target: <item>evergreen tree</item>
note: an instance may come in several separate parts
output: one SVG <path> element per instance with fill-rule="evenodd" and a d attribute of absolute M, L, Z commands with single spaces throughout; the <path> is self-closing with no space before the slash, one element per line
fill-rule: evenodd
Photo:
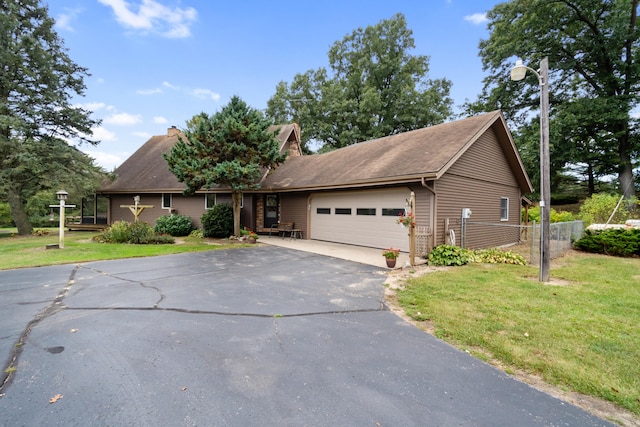
<path fill-rule="evenodd" d="M 164 154 L 170 170 L 180 181 L 186 184 L 185 194 L 190 195 L 203 188 L 208 189 L 216 187 L 230 188 L 232 195 L 232 202 L 234 218 L 234 235 L 240 236 L 240 214 L 242 193 L 244 190 L 258 188 L 257 183 L 264 172 L 284 161 L 286 156 L 279 152 L 280 145 L 275 134 L 268 131 L 270 123 L 259 110 L 251 108 L 235 95 L 226 106 L 210 117 L 205 112 L 195 116 L 187 122 L 187 127 L 184 132 L 186 142 L 181 136 L 170 152 Z"/>
<path fill-rule="evenodd" d="M 67 139 L 77 137 L 83 142 L 96 144 L 85 135 L 92 135 L 91 128 L 99 123 L 89 118 L 89 111 L 71 105 L 70 101 L 73 94 L 82 95 L 85 88 L 83 78 L 88 75 L 86 69 L 75 64 L 69 57 L 62 41 L 53 29 L 54 21 L 49 17 L 47 8 L 40 5 L 38 0 L 0 0 L 2 11 L 0 15 L 0 195 L 8 201 L 13 219 L 21 235 L 30 234 L 32 230 L 25 209 L 26 201 L 36 193 L 67 177 L 79 174 L 94 176 L 98 171 L 89 158 L 67 143 Z"/>

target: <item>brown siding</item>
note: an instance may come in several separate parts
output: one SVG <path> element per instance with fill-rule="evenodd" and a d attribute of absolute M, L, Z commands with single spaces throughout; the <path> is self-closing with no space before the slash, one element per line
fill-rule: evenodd
<path fill-rule="evenodd" d="M 520 225 L 520 191 L 509 164 L 502 151 L 492 130 L 489 130 L 459 159 L 437 183 L 438 205 L 437 244 L 445 243 L 445 223 L 448 218 L 450 227 L 456 233 L 456 244 L 460 245 L 461 233 L 461 208 L 470 208 L 472 212 L 467 229 L 465 246 L 471 248 L 498 246 L 518 242 L 519 234 L 517 227 L 504 227 L 504 225 Z M 509 197 L 509 221 L 500 221 L 500 205 L 502 197 Z M 486 224 L 472 224 L 480 222 Z"/>
<path fill-rule="evenodd" d="M 285 193 L 280 195 L 280 220 L 283 222 L 295 222 L 295 228 L 303 231 L 303 236 L 306 240 L 309 237 L 307 210 L 308 200 L 308 193 L 299 193 L 293 194 Z"/>

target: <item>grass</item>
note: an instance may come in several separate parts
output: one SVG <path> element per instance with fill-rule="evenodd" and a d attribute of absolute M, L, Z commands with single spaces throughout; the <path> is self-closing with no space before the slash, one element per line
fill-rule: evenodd
<path fill-rule="evenodd" d="M 553 281 L 545 286 L 537 281 L 538 267 L 488 264 L 472 264 L 431 273 L 409 280 L 404 288 L 398 291 L 398 302 L 414 320 L 431 322 L 437 336 L 485 360 L 498 363 L 508 371 L 516 369 L 539 375 L 548 383 L 570 390 L 608 400 L 640 416 L 640 289 L 640 260 L 576 253 L 565 257 L 551 271 Z"/>
<path fill-rule="evenodd" d="M 224 240 L 185 238 L 178 244 L 146 245 L 114 244 L 98 243 L 91 239 L 98 233 L 83 231 L 65 232 L 64 243 L 64 249 L 46 249 L 46 244 L 58 244 L 60 240 L 56 229 L 49 230 L 50 235 L 40 236 L 16 236 L 16 229 L 0 229 L 0 270 L 102 260 L 142 257 L 211 250 L 245 246 L 244 244 L 234 243 Z"/>

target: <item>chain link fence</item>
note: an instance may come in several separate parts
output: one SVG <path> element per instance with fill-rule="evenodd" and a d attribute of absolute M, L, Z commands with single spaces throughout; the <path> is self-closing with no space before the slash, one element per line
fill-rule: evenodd
<path fill-rule="evenodd" d="M 535 222 L 529 225 L 514 225 L 495 223 L 465 221 L 462 225 L 461 230 L 461 243 L 464 247 L 467 240 L 467 233 L 473 232 L 477 234 L 490 234 L 494 236 L 504 235 L 506 239 L 513 241 L 517 240 L 518 236 L 513 233 L 519 233 L 519 240 L 524 243 L 529 245 L 529 260 L 530 264 L 538 264 L 540 256 L 540 224 Z M 552 259 L 560 257 L 572 247 L 573 242 L 581 238 L 585 229 L 583 221 L 571 221 L 571 222 L 550 223 L 550 255 Z"/>

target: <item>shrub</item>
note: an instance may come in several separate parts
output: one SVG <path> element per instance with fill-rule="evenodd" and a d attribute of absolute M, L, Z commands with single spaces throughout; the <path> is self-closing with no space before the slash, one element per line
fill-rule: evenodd
<path fill-rule="evenodd" d="M 459 266 L 467 264 L 469 261 L 469 251 L 460 247 L 445 244 L 434 247 L 428 256 L 428 264 L 436 266 Z"/>
<path fill-rule="evenodd" d="M 503 264 L 526 265 L 528 264 L 524 257 L 511 251 L 505 251 L 495 248 L 491 248 L 489 249 L 481 249 L 470 251 L 469 258 L 469 262 L 480 263 Z"/>
<path fill-rule="evenodd" d="M 584 236 L 573 244 L 575 248 L 586 252 L 599 253 L 608 255 L 625 257 L 636 256 L 640 256 L 640 229 L 607 229 L 595 231 L 586 230 Z"/>
<path fill-rule="evenodd" d="M 204 236 L 202 230 L 196 229 L 192 231 L 191 231 L 189 235 L 190 238 L 198 239 L 202 239 Z"/>
<path fill-rule="evenodd" d="M 203 233 L 204 237 L 214 237 L 219 238 L 228 237 L 233 234 L 233 207 L 229 204 L 219 204 L 208 210 L 202 215 L 201 220 L 203 227 Z"/>
<path fill-rule="evenodd" d="M 154 228 L 154 232 L 161 234 L 168 234 L 172 236 L 187 236 L 194 228 L 190 216 L 174 214 L 172 215 L 162 216 L 157 219 Z"/>
<path fill-rule="evenodd" d="M 549 213 L 549 218 L 551 223 L 564 222 L 575 221 L 575 216 L 571 212 L 565 211 L 557 211 L 554 209 L 552 207 Z M 540 223 L 540 206 L 535 206 L 528 209 L 528 221 L 535 221 L 536 223 Z M 527 222 L 526 214 L 526 210 L 522 208 L 522 218 L 523 222 Z"/>
<path fill-rule="evenodd" d="M 9 205 L 8 203 L 0 203 L 0 227 L 14 227 L 15 225 L 12 218 Z"/>
<path fill-rule="evenodd" d="M 119 243 L 142 244 L 155 244 L 174 243 L 174 239 L 169 236 L 163 236 L 157 235 L 149 224 L 142 222 L 138 222 L 130 223 L 126 221 L 117 221 L 94 238 L 96 241 L 107 243 Z"/>
<path fill-rule="evenodd" d="M 595 194 L 590 198 L 586 199 L 580 209 L 580 216 L 586 226 L 595 223 L 606 223 L 619 202 L 620 196 L 611 194 L 599 193 L 600 194 Z M 618 224 L 624 223 L 630 217 L 624 202 L 621 203 L 611 221 L 611 223 Z"/>
<path fill-rule="evenodd" d="M 430 265 L 439 266 L 457 266 L 464 265 L 468 263 L 479 263 L 527 265 L 525 258 L 518 254 L 508 251 L 503 251 L 496 248 L 471 250 L 451 245 L 438 245 L 429 253 L 428 260 Z"/>

